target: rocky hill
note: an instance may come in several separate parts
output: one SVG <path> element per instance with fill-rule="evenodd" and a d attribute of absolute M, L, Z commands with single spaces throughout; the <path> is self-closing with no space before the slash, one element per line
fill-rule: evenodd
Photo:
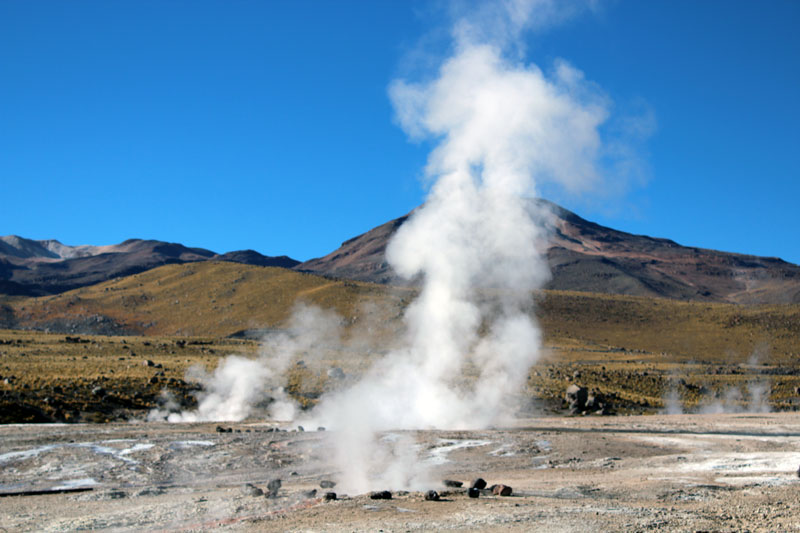
<path fill-rule="evenodd" d="M 800 303 L 800 266 L 776 259 L 682 246 L 671 240 L 631 234 L 602 226 L 584 219 L 574 213 L 544 200 L 531 201 L 531 216 L 540 216 L 543 211 L 548 214 L 545 219 L 552 236 L 546 252 L 553 276 L 546 288 L 550 289 L 670 298 L 683 300 L 740 303 Z M 394 233 L 408 219 L 407 215 L 386 223 L 347 241 L 329 255 L 302 263 L 295 269 L 327 276 L 382 283 L 402 284 L 385 260 L 386 245 Z"/>
<path fill-rule="evenodd" d="M 130 239 L 116 245 L 100 246 L 67 246 L 55 240 L 32 240 L 12 235 L 0 238 L 0 294 L 36 296 L 61 293 L 66 291 L 141 272 L 166 264 L 178 264 L 210 260 L 289 268 L 299 263 L 285 256 L 268 257 L 251 250 L 231 252 L 222 255 L 200 248 L 190 248 L 179 244 L 153 240 Z"/>
<path fill-rule="evenodd" d="M 550 240 L 545 252 L 553 275 L 546 289 L 667 298 L 689 301 L 725 302 L 743 304 L 767 304 L 800 303 L 800 266 L 777 259 L 683 246 L 671 240 L 627 233 L 599 225 L 545 200 L 530 200 L 530 213 L 549 229 Z M 36 241 L 14 236 L 0 237 L 0 294 L 34 296 L 54 294 L 145 271 L 161 265 L 211 261 L 220 261 L 287 268 L 334 278 L 397 285 L 416 284 L 397 277 L 385 258 L 386 246 L 396 231 L 408 218 L 410 214 L 390 221 L 344 242 L 338 249 L 323 257 L 300 263 L 286 256 L 272 257 L 248 250 L 218 254 L 208 250 L 159 241 L 132 239 L 119 244 L 106 246 L 68 246 L 54 240 Z"/>

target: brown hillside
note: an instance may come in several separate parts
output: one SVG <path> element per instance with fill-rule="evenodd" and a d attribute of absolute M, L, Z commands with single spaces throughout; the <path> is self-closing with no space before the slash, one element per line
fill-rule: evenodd
<path fill-rule="evenodd" d="M 71 291 L 59 295 L 17 300 L 10 304 L 14 315 L 12 326 L 67 332 L 114 334 L 183 335 L 226 336 L 245 329 L 277 327 L 287 318 L 296 302 L 306 302 L 333 309 L 344 317 L 353 318 L 357 303 L 385 292 L 382 288 L 348 281 L 336 281 L 275 267 L 261 267 L 225 262 L 202 262 L 159 267 L 142 273 Z"/>
<path fill-rule="evenodd" d="M 550 214 L 548 223 L 552 237 L 546 252 L 553 276 L 546 289 L 670 298 L 679 300 L 759 304 L 800 303 L 800 266 L 775 259 L 682 246 L 670 240 L 630 234 L 596 224 L 545 200 L 531 201 L 532 217 L 543 209 Z M 407 219 L 407 215 L 375 228 L 343 243 L 341 247 L 327 256 L 302 263 L 296 269 L 328 276 L 389 284 L 403 284 L 385 260 L 386 246 L 394 233 Z"/>
<path fill-rule="evenodd" d="M 0 316 L 6 327 L 43 329 L 67 333 L 227 336 L 245 330 L 282 327 L 298 301 L 337 311 L 346 326 L 370 326 L 373 343 L 386 348 L 389 333 L 401 327 L 402 308 L 412 299 L 416 290 L 342 280 L 334 280 L 284 269 L 217 262 L 206 262 L 180 265 L 168 265 L 139 274 L 54 296 L 8 299 Z M 666 352 L 675 360 L 745 361 L 756 351 L 776 361 L 800 360 L 800 304 L 743 306 L 717 303 L 681 302 L 667 299 L 559 291 L 545 291 L 532 297 L 548 343 L 591 348 L 618 355 L 626 351 L 645 352 L 654 357 Z"/>

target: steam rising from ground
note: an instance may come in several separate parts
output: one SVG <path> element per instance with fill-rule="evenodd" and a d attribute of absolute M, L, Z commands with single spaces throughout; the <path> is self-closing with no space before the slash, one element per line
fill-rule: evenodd
<path fill-rule="evenodd" d="M 168 397 L 163 408 L 152 411 L 147 420 L 167 420 L 172 422 L 223 421 L 237 421 L 245 419 L 259 403 L 265 403 L 271 419 L 289 421 L 295 417 L 296 405 L 287 395 L 284 388 L 286 369 L 298 358 L 319 353 L 320 349 L 330 344 L 338 344 L 340 320 L 334 313 L 299 304 L 295 309 L 286 330 L 271 334 L 263 339 L 257 359 L 250 359 L 238 356 L 229 356 L 223 360 L 211 375 L 203 367 L 194 367 L 188 372 L 187 380 L 200 382 L 202 388 L 198 396 L 197 410 L 180 412 L 176 403 Z"/>
<path fill-rule="evenodd" d="M 745 391 L 744 395 L 740 386 L 731 386 L 713 395 L 707 395 L 706 401 L 700 401 L 699 412 L 703 414 L 741 413 L 767 413 L 772 411 L 769 401 L 770 391 L 770 384 L 768 380 L 747 381 L 744 385 Z M 683 414 L 684 410 L 678 390 L 673 379 L 673 384 L 668 390 L 665 396 L 663 413 L 668 414 Z M 767 346 L 757 346 L 749 358 L 747 364 L 752 367 L 758 366 L 761 361 L 767 356 Z"/>
<path fill-rule="evenodd" d="M 572 192 L 597 184 L 601 176 L 599 161 L 604 157 L 599 129 L 608 116 L 608 100 L 574 68 L 560 60 L 546 73 L 536 65 L 519 62 L 520 37 L 526 28 L 539 27 L 563 17 L 577 5 L 542 1 L 511 0 L 482 4 L 478 13 L 466 13 L 453 24 L 453 55 L 443 61 L 432 80 L 420 82 L 397 80 L 388 89 L 400 125 L 413 138 L 437 141 L 425 170 L 432 184 L 426 202 L 399 230 L 387 249 L 387 260 L 402 277 L 422 279 L 421 293 L 404 313 L 405 332 L 401 342 L 350 388 L 326 395 L 302 423 L 330 428 L 343 490 L 360 492 L 375 488 L 423 488 L 429 481 L 418 467 L 414 444 L 400 434 L 378 439 L 379 432 L 391 429 L 446 428 L 477 428 L 504 422 L 516 412 L 514 396 L 526 382 L 528 371 L 539 355 L 540 332 L 532 316 L 531 290 L 541 286 L 550 275 L 542 251 L 547 236 L 536 220 L 547 219 L 536 204 L 524 198 L 535 196 L 541 183 L 552 182 Z M 265 344 L 265 352 L 257 362 L 231 359 L 205 380 L 208 389 L 196 412 L 177 415 L 182 421 L 245 417 L 255 398 L 240 389 L 264 390 L 284 371 L 299 339 L 285 338 Z M 333 333 L 313 326 L 303 330 L 316 336 Z M 476 374 L 475 379 L 462 379 L 468 368 Z M 245 382 L 237 381 L 238 372 L 246 373 Z"/>
<path fill-rule="evenodd" d="M 498 2 L 490 8 L 495 27 L 476 28 L 469 19 L 458 20 L 454 28 L 454 55 L 443 62 L 434 80 L 426 82 L 394 81 L 389 90 L 399 123 L 411 137 L 438 140 L 425 169 L 433 184 L 425 203 L 398 231 L 387 249 L 387 260 L 403 278 L 422 277 L 422 291 L 405 312 L 406 335 L 402 347 L 389 353 L 352 388 L 324 397 L 310 417 L 335 431 L 336 463 L 346 477 L 342 480 L 347 490 L 362 491 L 374 488 L 423 488 L 427 481 L 408 441 L 377 439 L 378 432 L 393 429 L 442 428 L 476 428 L 503 422 L 515 413 L 514 395 L 525 385 L 528 369 L 539 356 L 540 332 L 530 312 L 532 290 L 542 285 L 550 275 L 542 253 L 547 235 L 533 220 L 543 218 L 524 197 L 536 195 L 538 183 L 551 180 L 573 191 L 598 181 L 601 144 L 598 128 L 607 117 L 606 100 L 584 81 L 581 72 L 559 61 L 551 73 L 508 59 L 507 27 L 520 30 L 535 18 L 534 2 Z M 460 379 L 468 365 L 477 370 L 477 380 Z"/>

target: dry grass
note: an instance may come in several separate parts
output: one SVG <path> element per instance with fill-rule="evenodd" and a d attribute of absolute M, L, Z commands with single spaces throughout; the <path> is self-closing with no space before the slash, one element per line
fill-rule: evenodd
<path fill-rule="evenodd" d="M 294 365 L 286 376 L 288 390 L 304 405 L 312 405 L 322 391 L 333 386 L 324 370 L 339 365 L 349 374 L 360 374 L 401 329 L 402 310 L 414 298 L 415 290 L 323 278 L 282 269 L 211 262 L 160 267 L 137 275 L 49 297 L 4 299 L 0 306 L 14 315 L 20 327 L 47 327 L 70 331 L 70 324 L 86 324 L 101 316 L 123 329 L 147 336 L 80 336 L 88 342 L 67 342 L 65 334 L 47 334 L 30 331 L 0 331 L 0 389 L 3 406 L 29 404 L 49 418 L 59 413 L 63 419 L 86 419 L 86 413 L 97 412 L 109 418 L 120 412 L 98 407 L 109 402 L 90 395 L 97 386 L 116 392 L 121 408 L 136 411 L 151 408 L 162 388 L 172 388 L 189 405 L 193 384 L 183 381 L 188 366 L 199 364 L 213 370 L 222 355 L 256 353 L 256 342 L 224 338 L 240 330 L 284 327 L 297 301 L 335 310 L 343 319 L 346 345 L 318 354 L 298 354 L 298 358 L 309 358 L 308 366 Z M 565 387 L 572 381 L 612 397 L 620 411 L 647 412 L 662 408 L 665 394 L 675 388 L 684 405 L 692 409 L 735 387 L 745 391 L 749 383 L 767 382 L 773 408 L 796 409 L 800 374 L 800 305 L 738 306 L 546 290 L 532 298 L 545 333 L 546 349 L 540 363 L 531 370 L 528 393 L 554 408 L 560 407 Z M 359 345 L 359 333 L 368 330 L 371 342 Z M 164 367 L 159 370 L 141 363 L 148 359 Z M 1 381 L 7 376 L 16 376 L 9 385 Z"/>

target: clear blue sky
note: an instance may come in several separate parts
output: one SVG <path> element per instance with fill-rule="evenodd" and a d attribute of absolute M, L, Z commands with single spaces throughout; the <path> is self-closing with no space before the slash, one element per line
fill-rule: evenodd
<path fill-rule="evenodd" d="M 409 143 L 394 122 L 386 88 L 391 80 L 414 69 L 428 46 L 442 50 L 436 28 L 445 29 L 444 10 L 409 1 L 95 1 L 5 1 L 0 2 L 0 233 L 38 239 L 55 238 L 67 244 L 111 244 L 133 237 L 161 239 L 222 252 L 249 247 L 267 255 L 289 255 L 301 260 L 329 253 L 345 240 L 410 210 L 425 198 L 420 178 L 429 146 Z M 609 201 L 558 196 L 555 200 L 585 217 L 622 230 L 674 239 L 682 244 L 779 257 L 800 264 L 800 2 L 790 0 L 748 1 L 618 0 L 528 38 L 527 59 L 545 68 L 561 56 L 601 87 L 619 112 L 650 110 L 658 127 L 640 148 L 647 166 L 647 179 Z"/>

